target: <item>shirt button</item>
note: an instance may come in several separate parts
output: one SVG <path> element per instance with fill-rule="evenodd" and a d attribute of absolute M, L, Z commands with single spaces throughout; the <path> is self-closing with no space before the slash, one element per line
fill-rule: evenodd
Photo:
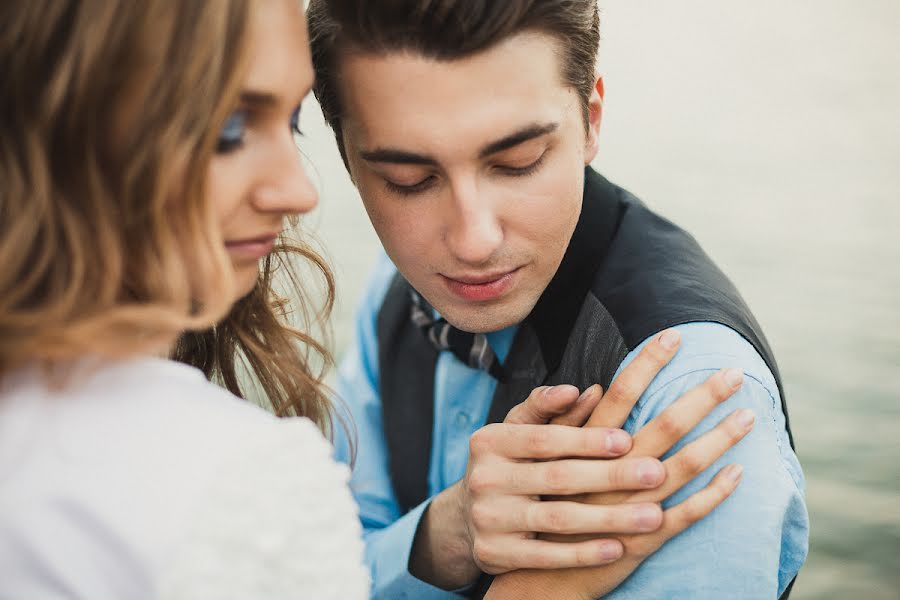
<path fill-rule="evenodd" d="M 471 422 L 470 418 L 468 414 L 464 412 L 459 412 L 456 416 L 456 425 L 460 428 L 464 428 L 468 426 Z"/>

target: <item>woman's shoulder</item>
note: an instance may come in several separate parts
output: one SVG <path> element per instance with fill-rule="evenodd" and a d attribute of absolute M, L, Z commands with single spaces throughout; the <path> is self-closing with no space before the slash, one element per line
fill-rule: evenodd
<path fill-rule="evenodd" d="M 172 571 L 172 556 L 193 554 L 196 559 L 218 546 L 210 538 L 217 529 L 232 552 L 223 556 L 218 568 L 235 558 L 240 547 L 270 543 L 253 537 L 266 529 L 258 523 L 265 514 L 272 520 L 284 513 L 286 528 L 303 538 L 314 539 L 315 524 L 328 524 L 346 544 L 353 541 L 354 514 L 346 484 L 346 470 L 330 459 L 331 448 L 314 424 L 305 418 L 279 419 L 208 382 L 200 371 L 167 360 L 143 359 L 102 366 L 76 375 L 66 387 L 56 389 L 38 376 L 20 377 L 5 386 L 0 403 L 0 497 L 0 556 L 12 559 L 0 570 L 1 590 L 17 589 L 40 592 L 40 588 L 28 587 L 49 573 L 75 596 L 145 598 L 147 584 Z M 77 560 L 57 561 L 58 547 L 68 547 Z M 119 564 L 128 577 L 111 577 Z M 116 590 L 105 593 L 110 581 L 116 581 Z M 274 540 L 282 533 L 278 530 L 266 539 Z"/>
<path fill-rule="evenodd" d="M 199 495 L 187 528 L 165 573 L 162 597 L 166 599 L 204 597 L 231 598 L 266 597 L 270 598 L 311 597 L 324 599 L 367 598 L 369 581 L 363 562 L 364 548 L 357 509 L 348 488 L 349 468 L 331 459 L 331 446 L 308 419 L 290 418 L 275 423 L 265 435 L 245 439 L 240 450 L 229 454 L 204 494 Z M 232 565 L 223 573 L 222 564 Z"/>

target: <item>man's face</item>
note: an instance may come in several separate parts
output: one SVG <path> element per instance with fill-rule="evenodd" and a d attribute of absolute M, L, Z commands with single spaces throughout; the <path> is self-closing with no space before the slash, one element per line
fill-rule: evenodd
<path fill-rule="evenodd" d="M 558 46 L 553 37 L 529 32 L 509 38 L 489 50 L 464 59 L 440 62 L 410 53 L 379 55 L 347 53 L 340 62 L 343 136 L 350 171 L 371 220 L 389 256 L 407 280 L 453 325 L 470 332 L 490 332 L 518 323 L 529 314 L 557 270 L 580 215 L 585 165 L 595 156 L 601 101 L 598 91 L 592 96 L 590 126 L 587 134 L 577 92 L 561 81 Z"/>

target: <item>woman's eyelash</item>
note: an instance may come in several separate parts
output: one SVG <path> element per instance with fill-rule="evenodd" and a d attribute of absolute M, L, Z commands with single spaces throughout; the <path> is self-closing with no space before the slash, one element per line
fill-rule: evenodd
<path fill-rule="evenodd" d="M 231 113 L 227 118 L 221 130 L 217 141 L 216 152 L 221 154 L 225 154 L 238 149 L 243 145 L 250 113 L 244 109 L 238 109 Z M 300 127 L 300 109 L 298 108 L 290 117 L 289 125 L 292 132 L 297 135 L 303 136 L 304 134 Z"/>
<path fill-rule="evenodd" d="M 301 111 L 299 107 L 292 115 L 290 121 L 290 125 L 292 132 L 303 137 L 304 133 L 300 128 L 300 117 Z"/>
<path fill-rule="evenodd" d="M 247 113 L 243 110 L 236 110 L 229 115 L 224 124 L 217 140 L 216 152 L 221 153 L 227 153 L 237 149 L 243 144 L 247 120 Z"/>

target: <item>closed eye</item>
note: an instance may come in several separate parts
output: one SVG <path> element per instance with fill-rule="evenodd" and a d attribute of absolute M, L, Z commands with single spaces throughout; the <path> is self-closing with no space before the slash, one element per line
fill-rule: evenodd
<path fill-rule="evenodd" d="M 290 120 L 290 125 L 291 131 L 295 134 L 300 136 L 304 136 L 303 132 L 300 128 L 300 118 L 301 110 L 299 106 L 292 114 Z"/>
<path fill-rule="evenodd" d="M 494 169 L 503 174 L 515 177 L 527 176 L 534 173 L 539 170 L 543 163 L 547 154 L 547 150 L 545 150 L 535 161 L 525 166 L 520 167 L 505 165 L 496 165 Z"/>
<path fill-rule="evenodd" d="M 216 152 L 220 154 L 226 154 L 238 149 L 243 145 L 247 126 L 248 114 L 246 110 L 240 109 L 231 113 L 227 118 L 217 139 Z"/>
<path fill-rule="evenodd" d="M 393 192 L 402 195 L 412 195 L 423 192 L 430 188 L 433 184 L 436 176 L 430 175 L 419 182 L 411 185 L 404 185 L 385 179 L 385 184 L 388 189 Z"/>

